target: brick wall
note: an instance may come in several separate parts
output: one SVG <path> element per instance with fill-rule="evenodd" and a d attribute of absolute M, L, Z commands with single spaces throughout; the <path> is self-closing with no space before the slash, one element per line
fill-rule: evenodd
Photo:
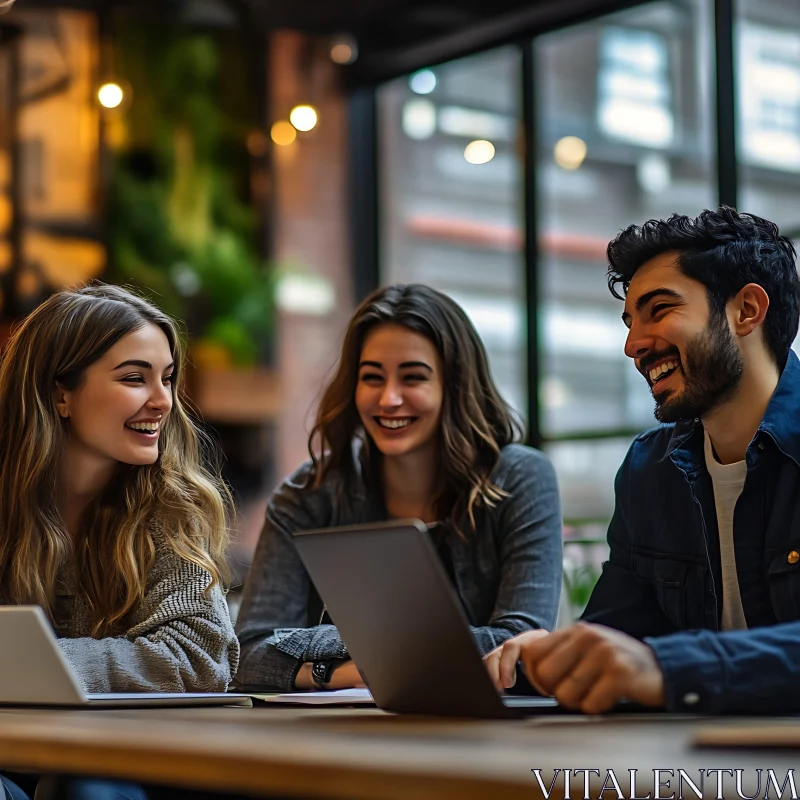
<path fill-rule="evenodd" d="M 269 74 L 271 120 L 286 119 L 293 105 L 308 102 L 317 108 L 320 118 L 315 130 L 299 134 L 294 143 L 284 147 L 273 145 L 274 257 L 277 264 L 287 264 L 329 282 L 335 296 L 335 308 L 323 315 L 279 311 L 277 321 L 277 363 L 285 398 L 276 431 L 276 476 L 279 480 L 307 458 L 306 443 L 320 391 L 337 357 L 344 328 L 354 307 L 348 237 L 347 152 L 347 125 L 346 102 L 337 67 L 330 59 L 325 40 L 314 40 L 295 32 L 277 32 L 271 35 Z"/>

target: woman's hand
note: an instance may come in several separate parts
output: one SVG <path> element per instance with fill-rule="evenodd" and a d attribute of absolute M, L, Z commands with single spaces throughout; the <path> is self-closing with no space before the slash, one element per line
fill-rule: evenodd
<path fill-rule="evenodd" d="M 352 660 L 348 660 L 335 667 L 327 686 L 327 690 L 334 690 L 352 688 L 365 688 L 365 683 L 358 669 Z M 301 667 L 295 679 L 295 689 L 300 690 L 316 689 L 312 676 L 312 662 L 306 662 Z"/>
<path fill-rule="evenodd" d="M 500 692 L 512 688 L 516 681 L 516 666 L 520 658 L 523 647 L 527 644 L 548 635 L 548 631 L 537 629 L 520 634 L 508 640 L 484 656 L 484 663 L 495 687 Z"/>
<path fill-rule="evenodd" d="M 365 684 L 360 672 L 352 660 L 348 660 L 334 670 L 331 679 L 327 685 L 329 690 L 333 690 L 351 688 L 365 688 Z"/>

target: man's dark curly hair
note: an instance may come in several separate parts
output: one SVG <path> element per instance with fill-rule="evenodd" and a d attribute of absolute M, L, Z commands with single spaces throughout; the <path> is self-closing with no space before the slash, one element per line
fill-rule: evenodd
<path fill-rule="evenodd" d="M 796 251 L 790 239 L 779 234 L 778 227 L 771 221 L 724 206 L 715 211 L 705 210 L 695 219 L 674 213 L 668 220 L 652 219 L 640 226 L 632 225 L 622 231 L 608 245 L 608 286 L 613 296 L 623 299 L 638 268 L 653 257 L 669 251 L 677 251 L 677 266 L 683 274 L 705 285 L 712 313 L 723 314 L 727 301 L 749 283 L 757 283 L 767 292 L 770 302 L 763 327 L 765 341 L 777 364 L 782 367 L 797 333 L 800 314 L 800 284 L 795 263 Z M 616 288 L 621 285 L 622 293 Z"/>

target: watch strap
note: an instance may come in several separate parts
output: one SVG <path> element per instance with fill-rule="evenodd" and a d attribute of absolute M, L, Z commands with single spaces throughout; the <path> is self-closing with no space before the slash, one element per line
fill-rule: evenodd
<path fill-rule="evenodd" d="M 311 677 L 316 688 L 322 690 L 327 690 L 330 679 L 337 663 L 332 659 L 312 661 Z"/>

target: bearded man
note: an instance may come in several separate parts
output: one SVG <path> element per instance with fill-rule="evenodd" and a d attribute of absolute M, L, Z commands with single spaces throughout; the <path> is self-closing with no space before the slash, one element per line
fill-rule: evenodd
<path fill-rule="evenodd" d="M 536 631 L 516 637 L 485 657 L 498 689 L 513 686 L 518 659 L 533 687 L 558 699 L 564 705 L 591 713 L 605 711 L 624 699 L 669 710 L 708 713 L 799 711 L 800 703 L 800 362 L 791 348 L 797 334 L 800 294 L 794 247 L 772 222 L 725 207 L 692 218 L 678 215 L 625 229 L 608 246 L 608 287 L 624 304 L 622 320 L 629 330 L 625 351 L 650 386 L 660 426 L 635 438 L 615 481 L 616 507 L 608 532 L 610 554 L 581 622 L 550 634 Z"/>

